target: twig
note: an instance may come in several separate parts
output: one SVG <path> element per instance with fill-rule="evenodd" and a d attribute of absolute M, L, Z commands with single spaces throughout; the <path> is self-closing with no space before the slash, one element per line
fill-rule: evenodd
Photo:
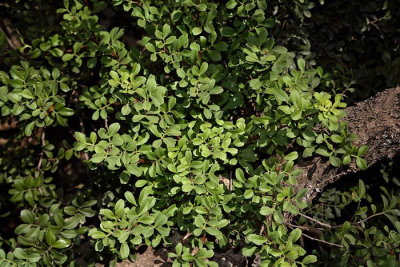
<path fill-rule="evenodd" d="M 263 224 L 260 230 L 259 234 L 262 235 L 265 230 L 264 224 Z"/>
<path fill-rule="evenodd" d="M 318 220 L 313 218 L 301 213 L 298 214 L 305 218 L 315 222 L 322 226 L 323 226 L 330 229 L 333 228 L 332 226 L 326 223 L 324 223 Z"/>
<path fill-rule="evenodd" d="M 334 229 L 339 228 L 343 226 L 343 224 L 333 226 L 326 223 L 324 223 L 318 220 L 301 213 L 298 214 L 305 218 L 315 222 L 320 225 L 325 227 L 329 229 Z M 381 212 L 374 214 L 360 221 L 351 223 L 351 225 L 358 225 L 369 220 L 370 219 L 377 216 L 383 215 L 386 213 L 384 212 Z M 304 230 L 308 230 L 308 228 L 303 226 L 299 226 L 288 223 L 287 224 L 292 227 L 296 227 Z"/>
<path fill-rule="evenodd" d="M 381 212 L 374 214 L 360 221 L 353 223 L 352 223 L 353 225 L 360 224 L 367 221 L 368 220 L 372 218 L 378 216 L 383 215 L 386 213 L 384 212 Z"/>
<path fill-rule="evenodd" d="M 231 170 L 230 175 L 229 190 L 232 191 L 233 191 L 233 183 L 232 172 Z"/>
<path fill-rule="evenodd" d="M 300 226 L 298 225 L 294 225 L 290 223 L 284 223 L 287 225 L 291 228 L 298 228 L 307 231 L 316 235 L 321 238 L 322 236 L 323 238 L 323 233 L 322 231 L 323 229 L 312 227 L 314 226 L 304 225 Z"/>
<path fill-rule="evenodd" d="M 304 230 L 310 231 L 310 228 L 306 226 L 296 225 L 286 222 L 285 224 L 292 228 L 298 228 Z"/>
<path fill-rule="evenodd" d="M 44 154 L 43 150 L 46 144 L 45 141 L 45 128 L 42 128 L 42 133 L 41 138 L 42 150 L 40 154 L 40 158 L 37 166 L 37 171 L 40 171 L 42 164 Z M 39 174 L 35 175 L 38 176 L 38 175 Z"/>
<path fill-rule="evenodd" d="M 311 240 L 312 240 L 322 243 L 329 245 L 338 247 L 343 248 L 343 246 L 335 243 L 333 243 L 319 239 L 312 237 L 306 234 L 302 233 L 302 235 L 310 239 Z"/>
<path fill-rule="evenodd" d="M 381 212 L 374 214 L 364 219 L 357 222 L 354 222 L 350 224 L 352 225 L 358 225 L 369 220 L 370 219 L 377 216 L 383 215 L 386 213 L 384 212 Z M 341 225 L 333 226 L 331 227 L 333 228 L 339 228 L 343 226 L 343 224 L 339 224 Z"/>

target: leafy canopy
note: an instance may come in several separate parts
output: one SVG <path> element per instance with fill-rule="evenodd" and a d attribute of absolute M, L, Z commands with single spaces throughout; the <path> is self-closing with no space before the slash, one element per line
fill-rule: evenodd
<path fill-rule="evenodd" d="M 342 95 L 319 90 L 321 85 L 329 85 L 331 80 L 321 67 L 314 68 L 302 57 L 277 44 L 271 34 L 277 27 L 275 21 L 282 13 L 273 14 L 273 6 L 264 0 L 228 1 L 143 1 L 115 0 L 110 2 L 70 0 L 54 3 L 34 0 L 5 5 L 11 10 L 15 8 L 27 14 L 23 23 L 35 19 L 31 16 L 40 5 L 40 12 L 51 14 L 47 19 L 48 28 L 34 28 L 28 32 L 22 32 L 22 45 L 17 52 L 2 46 L 11 63 L 0 72 L 0 104 L 2 120 L 14 120 L 19 125 L 12 141 L 8 141 L 0 153 L 1 185 L 8 189 L 10 205 L 17 209 L 1 215 L 8 219 L 17 211 L 21 219 L 12 239 L 0 238 L 0 266 L 78 265 L 78 259 L 91 263 L 133 258 L 140 245 L 167 247 L 174 266 L 218 266 L 212 259 L 216 251 L 237 246 L 246 258 L 259 254 L 263 266 L 303 266 L 317 262 L 317 257 L 298 244 L 302 234 L 300 228 L 289 228 L 292 218 L 308 206 L 303 200 L 307 190 L 296 190 L 296 177 L 301 171 L 294 167 L 299 158 L 322 156 L 334 166 L 346 165 L 354 160 L 359 168 L 366 169 L 366 147 L 355 148 L 351 143 L 355 138 L 340 120 L 344 117 Z M 103 26 L 108 12 L 114 12 L 128 22 L 125 28 Z M 177 243 L 171 239 L 178 235 L 184 236 Z M 78 177 L 66 174 L 71 167 Z M 82 247 L 92 248 L 83 253 Z"/>

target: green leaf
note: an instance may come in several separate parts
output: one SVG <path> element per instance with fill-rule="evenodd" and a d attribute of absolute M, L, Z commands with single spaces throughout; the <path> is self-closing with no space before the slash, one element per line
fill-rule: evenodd
<path fill-rule="evenodd" d="M 366 188 L 364 183 L 360 178 L 359 181 L 359 187 L 358 185 L 359 193 L 359 197 L 362 198 L 365 196 L 366 192 Z"/>
<path fill-rule="evenodd" d="M 145 48 L 150 52 L 154 52 L 152 53 L 156 52 L 154 45 L 150 43 L 146 43 L 145 46 Z"/>
<path fill-rule="evenodd" d="M 35 125 L 35 121 L 31 121 L 33 122 L 28 123 L 25 128 L 24 131 L 24 132 L 26 136 L 31 136 L 33 129 Z"/>
<path fill-rule="evenodd" d="M 309 264 L 317 262 L 317 257 L 314 255 L 307 255 L 302 261 L 303 264 Z"/>
<path fill-rule="evenodd" d="M 222 26 L 221 31 L 222 36 L 226 36 L 231 37 L 235 35 L 236 34 L 236 30 L 235 32 L 234 28 L 230 27 L 223 27 Z"/>
<path fill-rule="evenodd" d="M 25 89 L 20 93 L 24 98 L 31 99 L 35 99 L 34 95 L 32 94 L 31 90 L 27 89 Z"/>
<path fill-rule="evenodd" d="M 143 224 L 149 225 L 153 223 L 154 222 L 154 218 L 150 216 L 144 216 L 142 217 L 137 221 Z"/>
<path fill-rule="evenodd" d="M 350 163 L 351 161 L 351 156 L 350 155 L 346 155 L 343 159 L 343 164 L 346 165 Z"/>
<path fill-rule="evenodd" d="M 175 247 L 175 252 L 178 254 L 176 255 L 181 255 L 183 250 L 183 248 L 182 243 L 178 243 Z"/>
<path fill-rule="evenodd" d="M 63 116 L 72 116 L 74 115 L 74 111 L 72 109 L 65 107 L 63 107 L 63 108 L 57 111 L 57 113 Z"/>
<path fill-rule="evenodd" d="M 236 0 L 229 0 L 226 4 L 226 8 L 228 9 L 232 9 L 236 7 L 237 3 Z"/>
<path fill-rule="evenodd" d="M 121 245 L 121 246 L 119 254 L 120 255 L 121 259 L 125 259 L 128 258 L 129 254 L 130 254 L 130 250 L 128 244 L 125 242 L 124 241 Z"/>
<path fill-rule="evenodd" d="M 120 200 L 119 199 L 115 205 L 114 210 L 115 215 L 120 218 L 124 215 L 124 213 L 125 201 L 121 199 Z"/>
<path fill-rule="evenodd" d="M 236 168 L 235 175 L 235 176 L 237 179 L 238 180 L 242 183 L 244 184 L 245 182 L 245 178 L 244 173 L 242 169 L 238 168 L 237 170 Z"/>
<path fill-rule="evenodd" d="M 13 251 L 15 252 L 13 253 L 16 258 L 19 259 L 28 259 L 29 256 L 27 254 L 22 248 L 17 248 Z"/>
<path fill-rule="evenodd" d="M 300 70 L 300 71 L 304 73 L 305 69 L 305 62 L 303 58 L 299 58 L 297 61 L 297 64 Z"/>
<path fill-rule="evenodd" d="M 331 136 L 331 140 L 335 143 L 341 143 L 342 142 L 342 138 L 338 135 L 335 135 L 335 134 Z"/>
<path fill-rule="evenodd" d="M 312 156 L 314 151 L 315 151 L 315 148 L 313 147 L 309 148 L 306 148 L 303 152 L 302 156 L 306 158 L 307 157 L 308 157 Z"/>
<path fill-rule="evenodd" d="M 136 187 L 140 188 L 146 185 L 148 182 L 147 180 L 138 180 L 137 182 L 136 180 L 135 187 Z"/>
<path fill-rule="evenodd" d="M 266 216 L 272 214 L 275 210 L 276 209 L 269 207 L 264 207 L 266 206 L 262 207 L 260 210 L 260 213 L 261 215 Z"/>
<path fill-rule="evenodd" d="M 295 151 L 294 151 L 290 153 L 285 156 L 284 159 L 289 161 L 293 161 L 297 159 L 298 157 L 298 153 Z"/>
<path fill-rule="evenodd" d="M 243 195 L 245 199 L 249 199 L 253 197 L 254 195 L 254 191 L 251 189 L 247 189 L 244 194 L 245 195 Z"/>
<path fill-rule="evenodd" d="M 208 64 L 207 62 L 203 62 L 201 66 L 199 71 L 199 75 L 200 75 L 204 74 L 207 70 L 208 68 Z"/>
<path fill-rule="evenodd" d="M 262 83 L 258 78 L 256 79 L 252 79 L 250 82 L 250 86 L 251 88 L 257 90 L 255 89 L 259 89 L 262 85 Z"/>
<path fill-rule="evenodd" d="M 268 93 L 274 95 L 279 104 L 283 102 L 288 101 L 289 97 L 286 92 L 279 88 L 271 87 L 273 88 L 267 88 L 266 91 Z"/>
<path fill-rule="evenodd" d="M 200 27 L 195 27 L 192 29 L 192 33 L 193 35 L 197 35 L 201 34 L 202 30 L 202 28 Z"/>
<path fill-rule="evenodd" d="M 129 173 L 134 175 L 138 177 L 140 177 L 142 173 L 142 171 L 139 166 L 135 163 L 136 164 L 131 164 L 125 165 L 125 167 Z"/>
<path fill-rule="evenodd" d="M 247 236 L 247 239 L 251 242 L 257 245 L 262 245 L 268 241 L 268 239 L 260 235 L 255 234 L 251 234 Z"/>
<path fill-rule="evenodd" d="M 356 159 L 356 164 L 358 168 L 362 170 L 366 170 L 367 168 L 367 164 L 365 159 L 358 157 Z"/>
<path fill-rule="evenodd" d="M 74 54 L 65 54 L 62 56 L 62 60 L 66 62 L 71 60 L 74 56 Z"/>
<path fill-rule="evenodd" d="M 216 237 L 218 240 L 222 240 L 223 239 L 223 235 L 222 232 L 217 229 L 213 227 L 206 227 L 204 230 L 209 234 Z"/>
<path fill-rule="evenodd" d="M 248 257 L 250 257 L 254 255 L 256 250 L 257 250 L 257 247 L 255 246 L 247 246 L 249 247 L 244 247 L 242 250 L 242 252 L 243 256 Z"/>
<path fill-rule="evenodd" d="M 136 206 L 137 206 L 137 203 L 134 196 L 133 196 L 132 192 L 130 192 L 128 191 L 124 193 L 125 199 L 132 204 Z"/>
<path fill-rule="evenodd" d="M 123 115 L 125 116 L 130 114 L 131 110 L 130 106 L 127 104 L 123 106 L 121 110 L 122 115 Z"/>
<path fill-rule="evenodd" d="M 222 58 L 221 53 L 219 51 L 215 50 L 208 50 L 207 52 L 211 60 L 216 62 L 221 60 Z"/>
<path fill-rule="evenodd" d="M 23 211 L 22 209 L 20 216 L 22 221 L 26 223 L 31 224 L 34 222 L 34 217 L 31 211 L 30 211 L 26 209 L 24 209 Z"/>
<path fill-rule="evenodd" d="M 288 238 L 288 240 L 294 243 L 295 242 L 300 238 L 302 233 L 300 229 L 297 228 L 291 232 Z"/>
<path fill-rule="evenodd" d="M 163 38 L 165 38 L 169 36 L 171 32 L 171 28 L 170 25 L 166 24 L 164 24 L 163 29 Z"/>
<path fill-rule="evenodd" d="M 330 157 L 331 155 L 327 150 L 320 148 L 319 147 L 316 151 L 316 153 L 322 156 L 325 156 Z"/>
<path fill-rule="evenodd" d="M 359 147 L 357 154 L 357 156 L 362 157 L 366 155 L 368 153 L 369 147 L 365 145 L 361 145 L 363 146 Z"/>
<path fill-rule="evenodd" d="M 147 89 L 149 93 L 150 97 L 155 105 L 157 106 L 161 106 L 164 102 L 164 95 L 162 87 L 158 86 L 155 80 L 155 76 L 154 75 L 150 75 L 147 81 L 146 86 L 147 84 Z"/>
<path fill-rule="evenodd" d="M 119 130 L 120 128 L 120 124 L 118 123 L 114 123 L 110 125 L 108 131 L 108 135 L 111 137 L 115 135 Z"/>
<path fill-rule="evenodd" d="M 64 230 L 65 229 L 69 229 L 67 230 L 74 229 L 80 222 L 80 217 L 78 216 L 74 216 L 72 217 L 71 217 L 65 220 Z"/>
<path fill-rule="evenodd" d="M 341 165 L 341 161 L 338 157 L 334 156 L 330 156 L 329 159 L 330 163 L 334 166 L 337 167 Z"/>
<path fill-rule="evenodd" d="M 50 50 L 50 52 L 53 56 L 57 57 L 61 57 L 63 55 L 63 51 L 61 49 L 57 48 L 54 48 Z M 67 55 L 71 55 L 73 54 L 69 54 Z"/>

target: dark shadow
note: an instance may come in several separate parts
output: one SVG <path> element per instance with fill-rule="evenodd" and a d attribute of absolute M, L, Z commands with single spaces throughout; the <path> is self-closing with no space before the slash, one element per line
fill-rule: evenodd
<path fill-rule="evenodd" d="M 348 94 L 351 98 L 349 102 L 368 97 L 383 89 L 393 87 L 400 84 L 400 15 L 400 6 L 397 0 L 373 0 L 367 1 L 359 0 L 351 1 L 327 1 L 322 5 L 317 1 L 308 1 L 316 4 L 311 10 L 311 18 L 303 17 L 303 21 L 290 13 L 282 25 L 285 29 L 277 29 L 276 41 L 292 50 L 304 55 L 309 61 L 315 60 L 315 66 L 322 66 L 325 72 L 331 73 L 338 87 L 349 87 L 354 89 L 352 94 Z"/>

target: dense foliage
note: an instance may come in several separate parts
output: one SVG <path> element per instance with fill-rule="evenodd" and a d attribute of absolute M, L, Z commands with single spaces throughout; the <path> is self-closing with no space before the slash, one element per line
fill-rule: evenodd
<path fill-rule="evenodd" d="M 308 21 L 314 6 L 323 11 L 324 5 L 321 1 L 274 0 L 217 1 L 195 0 L 122 0 L 104 1 L 72 0 L 56 1 L 32 0 L 28 1 L 6 1 L 1 4 L 0 16 L 5 17 L 0 33 L 0 55 L 4 62 L 0 67 L 0 103 L 3 141 L 0 153 L 0 218 L 2 222 L 0 233 L 0 266 L 80 266 L 134 259 L 140 247 L 167 248 L 174 266 L 217 266 L 213 259 L 215 253 L 235 248 L 252 262 L 255 258 L 264 266 L 302 266 L 316 264 L 332 266 L 331 260 L 339 258 L 338 266 L 396 266 L 400 236 L 398 182 L 386 177 L 388 186 L 381 186 L 381 195 L 363 180 L 344 189 L 330 188 L 311 205 L 304 200 L 308 190 L 296 188 L 296 177 L 302 172 L 295 167 L 299 159 L 320 156 L 336 167 L 354 162 L 361 169 L 366 169 L 367 146 L 355 147 L 352 143 L 356 138 L 342 121 L 345 95 L 354 77 L 343 75 L 349 69 L 359 74 L 355 61 L 332 68 L 331 62 L 351 54 L 351 49 L 337 58 L 338 46 L 326 57 L 323 50 L 313 51 L 309 44 L 315 41 L 314 29 L 327 18 L 317 14 L 314 22 Z M 389 84 L 397 82 L 396 67 L 384 72 L 388 66 L 398 66 L 398 47 L 386 42 L 376 49 L 390 53 L 382 55 L 388 65 L 378 68 Z M 10 41 L 10 25 L 16 29 L 17 43 Z M 383 10 L 389 14 L 397 8 L 388 1 Z M 388 31 L 397 32 L 391 21 Z M 319 64 L 329 66 L 326 73 Z M 355 213 L 347 217 L 346 209 Z M 367 63 L 359 68 L 370 68 Z"/>

